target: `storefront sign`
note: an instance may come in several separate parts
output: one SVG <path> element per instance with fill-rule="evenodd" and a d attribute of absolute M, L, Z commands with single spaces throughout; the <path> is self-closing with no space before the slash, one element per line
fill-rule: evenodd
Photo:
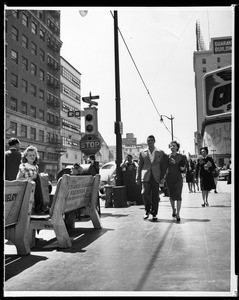
<path fill-rule="evenodd" d="M 215 54 L 232 53 L 232 39 L 230 38 L 222 38 L 220 39 L 214 39 L 213 42 L 213 48 L 214 54 Z"/>

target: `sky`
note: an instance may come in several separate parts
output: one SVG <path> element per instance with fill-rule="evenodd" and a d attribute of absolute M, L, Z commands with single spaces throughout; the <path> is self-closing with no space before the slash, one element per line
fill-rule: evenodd
<path fill-rule="evenodd" d="M 98 106 L 98 129 L 108 146 L 116 145 L 116 136 L 114 132 L 114 123 L 116 119 L 115 90 L 114 32 L 113 11 L 118 10 L 118 27 L 124 39 L 118 33 L 119 49 L 120 95 L 121 119 L 123 126 L 123 133 L 122 138 L 126 137 L 126 133 L 133 133 L 139 143 L 146 142 L 148 135 L 153 134 L 156 139 L 155 147 L 169 153 L 168 145 L 171 140 L 171 122 L 168 118 L 173 117 L 173 129 L 174 137 L 180 144 L 181 152 L 194 154 L 194 133 L 196 129 L 196 105 L 195 76 L 193 69 L 193 53 L 196 49 L 196 20 L 199 20 L 202 34 L 206 48 L 208 51 L 210 38 L 214 37 L 233 36 L 233 8 L 229 6 L 213 7 L 198 7 L 108 7 L 61 7 L 61 32 L 60 36 L 62 43 L 61 56 L 77 69 L 81 74 L 81 96 L 99 95 Z M 87 10 L 87 15 L 81 16 L 79 11 Z M 160 122 L 160 115 L 165 115 L 164 122 Z M 83 101 L 81 109 L 87 106 Z M 84 119 L 82 119 L 82 127 L 84 131 Z M 130 52 L 131 57 L 126 47 L 125 42 Z M 137 67 L 133 64 L 132 57 Z"/>

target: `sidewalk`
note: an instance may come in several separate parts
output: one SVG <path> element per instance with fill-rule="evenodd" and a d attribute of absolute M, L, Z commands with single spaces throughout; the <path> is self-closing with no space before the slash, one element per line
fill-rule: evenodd
<path fill-rule="evenodd" d="M 186 183 L 184 184 L 181 214 L 181 222 L 177 223 L 173 218 L 168 197 L 161 197 L 159 204 L 158 222 L 152 222 L 151 219 L 143 220 L 144 206 L 132 206 L 125 208 L 105 208 L 102 200 L 101 205 L 101 218 L 103 229 L 93 229 L 91 221 L 76 222 L 76 228 L 70 234 L 74 246 L 68 249 L 57 249 L 57 244 L 53 230 L 42 230 L 38 236 L 40 240 L 29 256 L 17 256 L 15 246 L 5 243 L 5 296 L 17 295 L 22 296 L 34 295 L 38 296 L 45 295 L 73 296 L 92 295 L 100 296 L 107 295 L 117 296 L 121 295 L 138 296 L 144 295 L 153 296 L 187 296 L 191 295 L 222 296 L 231 296 L 235 287 L 235 278 L 231 276 L 231 210 L 231 198 L 230 191 L 231 185 L 227 185 L 225 181 L 218 181 L 218 194 L 210 193 L 209 198 L 209 207 L 201 208 L 201 193 L 189 193 Z"/>

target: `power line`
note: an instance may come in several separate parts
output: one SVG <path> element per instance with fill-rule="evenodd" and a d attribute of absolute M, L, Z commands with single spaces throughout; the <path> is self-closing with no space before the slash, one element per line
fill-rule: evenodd
<path fill-rule="evenodd" d="M 157 108 L 151 95 L 149 90 L 146 85 L 145 81 L 144 81 L 142 76 L 139 70 L 131 53 L 125 40 L 121 31 L 119 27 L 118 26 L 118 30 L 123 41 L 130 56 L 141 80 L 147 92 L 154 107 L 157 113 L 161 120 L 161 116 Z M 171 134 L 170 130 L 167 127 L 164 122 L 165 121 L 161 121 L 165 127 L 167 131 Z M 110 12 L 111 14 L 113 18 L 114 18 L 114 17 L 111 11 Z M 177 139 L 176 136 L 175 138 Z"/>

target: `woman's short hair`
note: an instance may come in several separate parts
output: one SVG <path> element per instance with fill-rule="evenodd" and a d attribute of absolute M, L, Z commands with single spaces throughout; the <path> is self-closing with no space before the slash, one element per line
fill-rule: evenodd
<path fill-rule="evenodd" d="M 204 146 L 206 147 L 202 147 L 200 148 L 200 152 L 201 154 L 201 150 L 205 150 L 208 155 L 208 147 Z"/>
<path fill-rule="evenodd" d="M 176 141 L 174 140 L 170 142 L 169 145 L 169 149 L 172 143 L 173 145 L 173 143 L 176 144 L 177 148 L 177 152 L 180 148 L 180 144 Z"/>

